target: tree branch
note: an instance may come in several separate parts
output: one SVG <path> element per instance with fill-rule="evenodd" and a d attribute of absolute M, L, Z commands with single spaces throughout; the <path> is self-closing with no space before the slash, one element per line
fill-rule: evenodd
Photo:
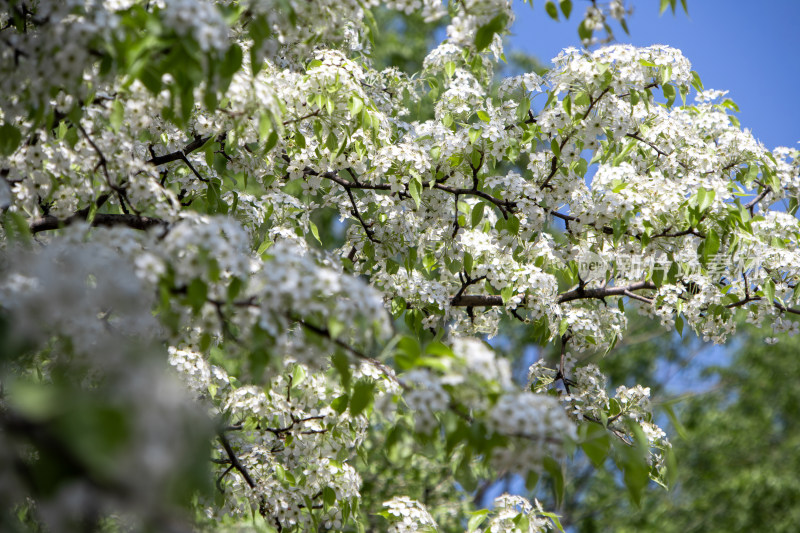
<path fill-rule="evenodd" d="M 167 224 L 164 220 L 158 218 L 129 214 L 96 214 L 91 222 L 91 227 L 106 226 L 104 227 L 117 226 L 125 226 L 139 230 L 146 230 L 152 227 Z M 35 220 L 30 224 L 30 229 L 33 234 L 41 232 L 63 228 L 79 221 L 84 221 L 88 218 L 88 213 L 78 212 L 77 213 L 65 219 L 60 219 L 54 216 L 49 215 Z"/>
<path fill-rule="evenodd" d="M 165 155 L 153 157 L 146 162 L 156 166 L 158 166 L 180 160 L 185 160 L 186 156 L 202 147 L 211 138 L 210 136 L 206 137 L 196 136 L 194 140 L 186 145 L 183 149 Z"/>
<path fill-rule="evenodd" d="M 629 296 L 632 291 L 657 289 L 656 285 L 651 282 L 643 281 L 624 286 L 619 286 L 600 288 L 591 288 L 579 287 L 558 295 L 558 303 L 565 303 L 571 301 L 583 299 L 602 299 L 606 297 L 617 296 Z M 454 307 L 487 307 L 502 306 L 503 302 L 502 297 L 498 295 L 462 295 L 451 299 L 450 305 Z"/>
<path fill-rule="evenodd" d="M 246 467 L 239 460 L 232 448 L 230 442 L 224 432 L 220 431 L 219 430 L 218 435 L 219 440 L 223 447 L 233 467 L 241 474 L 245 481 L 251 489 L 255 489 L 256 484 Z"/>

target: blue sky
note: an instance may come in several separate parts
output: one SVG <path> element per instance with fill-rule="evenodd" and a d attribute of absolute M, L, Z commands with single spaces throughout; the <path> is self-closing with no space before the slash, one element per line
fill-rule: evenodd
<path fill-rule="evenodd" d="M 689 17 L 679 7 L 674 16 L 669 9 L 659 17 L 659 0 L 627 0 L 635 10 L 628 22 L 631 35 L 626 35 L 618 25 L 613 25 L 618 42 L 642 46 L 664 44 L 681 49 L 701 78 L 706 88 L 729 90 L 729 95 L 740 107 L 739 118 L 743 127 L 748 128 L 770 149 L 780 145 L 795 147 L 800 139 L 800 103 L 796 95 L 800 94 L 800 30 L 800 0 L 771 0 L 760 2 L 749 0 L 687 0 Z M 533 54 L 546 64 L 565 46 L 580 46 L 576 28 L 589 1 L 573 0 L 574 8 L 570 21 L 555 22 L 546 15 L 543 0 L 534 0 L 534 8 L 515 1 L 514 8 L 517 16 L 507 50 L 517 49 Z"/>

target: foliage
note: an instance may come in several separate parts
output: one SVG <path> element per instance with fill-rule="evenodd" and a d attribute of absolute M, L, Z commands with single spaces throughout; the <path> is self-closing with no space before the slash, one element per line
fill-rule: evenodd
<path fill-rule="evenodd" d="M 599 476 L 587 481 L 571 511 L 572 522 L 581 532 L 606 530 L 647 532 L 700 531 L 794 531 L 798 519 L 796 503 L 800 489 L 796 475 L 798 434 L 797 419 L 798 391 L 796 385 L 798 339 L 783 338 L 777 345 L 765 345 L 754 328 L 748 328 L 741 336 L 735 355 L 722 366 L 709 366 L 702 381 L 676 399 L 675 406 L 679 420 L 673 445 L 678 459 L 674 491 L 649 490 L 643 498 L 641 507 L 637 508 L 613 498 L 618 482 L 609 476 Z M 647 357 L 645 349 L 627 356 L 642 360 Z"/>
<path fill-rule="evenodd" d="M 371 4 L 353 1 L 9 0 L 0 8 L 0 207 L 2 211 L 0 471 L 3 528 L 59 531 L 228 529 L 293 530 L 559 530 L 560 518 L 536 502 L 504 494 L 489 511 L 474 505 L 482 486 L 506 472 L 520 473 L 531 489 L 542 477 L 565 498 L 564 459 L 581 450 L 597 468 L 618 472 L 636 502 L 652 480 L 667 485 L 672 447 L 652 415 L 649 389 L 636 384 L 608 393 L 601 365 L 580 363 L 580 354 L 611 351 L 626 332 L 626 306 L 681 332 L 689 327 L 707 340 L 725 342 L 742 316 L 780 332 L 795 331 L 798 300 L 798 152 L 784 148 L 768 151 L 737 124 L 734 101 L 703 86 L 680 51 L 666 46 L 564 49 L 551 71 L 495 79 L 513 12 L 506 0 L 390 1 L 383 6 L 445 26 L 446 38 L 417 63 L 401 58 L 415 73 L 375 66 L 369 50 L 377 34 Z M 525 323 L 534 342 L 558 347 L 557 362 L 533 364 L 525 388 L 513 381 L 510 362 L 477 336 L 497 334 L 503 316 Z M 588 46 L 610 36 L 609 18 L 624 23 L 627 10 L 617 0 L 588 7 L 578 29 Z M 544 3 L 549 16 L 570 17 L 573 2 Z M 770 208 L 787 199 L 789 213 Z"/>

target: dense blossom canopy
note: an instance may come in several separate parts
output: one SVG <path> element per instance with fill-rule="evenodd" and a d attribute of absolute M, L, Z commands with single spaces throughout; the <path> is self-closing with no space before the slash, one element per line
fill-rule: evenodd
<path fill-rule="evenodd" d="M 253 523 L 278 530 L 362 530 L 381 512 L 381 527 L 399 532 L 458 527 L 486 531 L 545 531 L 561 528 L 557 516 L 518 496 L 502 495 L 490 513 L 464 504 L 478 482 L 508 471 L 523 475 L 531 488 L 542 475 L 563 486 L 559 461 L 579 447 L 601 468 L 611 456 L 634 494 L 649 481 L 668 483 L 671 444 L 651 416 L 649 388 L 638 386 L 609 393 L 600 367 L 581 363 L 580 353 L 608 351 L 625 334 L 627 306 L 681 332 L 688 326 L 708 341 L 725 342 L 741 315 L 776 334 L 797 331 L 800 263 L 796 217 L 800 161 L 797 150 L 768 150 L 730 114 L 737 106 L 720 91 L 706 90 L 681 51 L 668 47 L 599 46 L 609 19 L 626 20 L 623 2 L 591 3 L 579 28 L 592 50 L 565 49 L 547 73 L 500 78 L 494 72 L 503 56 L 502 37 L 514 18 L 508 0 L 398 0 L 381 7 L 446 22 L 445 39 L 428 54 L 419 73 L 375 68 L 370 55 L 374 1 L 336 0 L 5 0 L 0 10 L 0 206 L 2 210 L 0 408 L 0 499 L 17 510 L 0 518 L 4 528 L 42 522 L 51 531 L 83 530 L 115 520 L 131 529 L 165 530 Z M 402 491 L 402 481 L 380 488 L 384 507 L 365 508 L 362 485 L 385 456 L 403 455 L 409 479 L 434 468 L 415 456 L 434 449 L 453 490 L 430 508 Z M 540 343 L 561 347 L 557 368 L 536 362 L 524 387 L 513 380 L 509 363 L 480 338 L 496 335 L 504 318 L 525 323 Z M 546 2 L 547 13 L 570 16 L 572 1 Z"/>

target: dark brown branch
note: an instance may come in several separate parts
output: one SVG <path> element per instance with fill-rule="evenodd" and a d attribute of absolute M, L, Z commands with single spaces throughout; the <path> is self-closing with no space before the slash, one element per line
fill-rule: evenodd
<path fill-rule="evenodd" d="M 508 217 L 508 212 L 516 208 L 516 203 L 509 201 L 499 199 L 483 191 L 480 191 L 474 184 L 472 188 L 468 189 L 464 188 L 455 188 L 437 182 L 431 183 L 433 184 L 427 183 L 423 184 L 423 187 L 431 185 L 434 188 L 456 195 L 471 195 L 484 199 L 497 206 L 501 211 L 506 220 Z"/>
<path fill-rule="evenodd" d="M 580 287 L 566 292 L 559 295 L 558 300 L 558 304 L 580 299 L 600 299 L 612 296 L 625 296 L 626 292 L 630 292 L 640 290 L 657 289 L 656 285 L 651 282 L 644 281 L 625 286 L 588 289 Z"/>
<path fill-rule="evenodd" d="M 459 221 L 459 212 L 458 207 L 459 195 L 455 193 L 454 198 L 455 207 L 454 205 L 454 213 L 453 232 L 452 230 L 451 238 L 455 239 L 457 235 L 460 228 Z"/>
<path fill-rule="evenodd" d="M 318 116 L 322 110 L 318 109 L 308 113 L 302 116 L 286 120 L 282 122 L 284 126 L 310 118 Z"/>
<path fill-rule="evenodd" d="M 475 278 L 471 278 L 468 274 L 459 272 L 459 277 L 462 283 L 462 285 L 459 289 L 455 296 L 450 301 L 456 301 L 462 298 L 464 291 L 470 286 L 486 279 L 485 275 Z"/>
<path fill-rule="evenodd" d="M 241 474 L 245 481 L 251 489 L 255 489 L 256 484 L 245 466 L 239 460 L 232 448 L 230 442 L 224 432 L 220 431 L 218 434 L 218 438 L 230 460 L 232 467 L 236 469 Z"/>
<path fill-rule="evenodd" d="M 155 166 L 158 166 L 180 160 L 185 160 L 186 156 L 202 147 L 211 137 L 206 137 L 196 136 L 194 140 L 186 145 L 183 149 L 161 156 L 154 157 L 147 161 L 149 163 Z"/>
<path fill-rule="evenodd" d="M 139 230 L 146 230 L 152 227 L 167 224 L 164 220 L 158 218 L 129 214 L 96 214 L 91 223 L 91 227 L 106 226 L 104 227 L 117 226 L 125 226 Z M 86 221 L 88 214 L 79 212 L 74 215 L 64 219 L 49 215 L 35 220 L 30 224 L 30 230 L 34 234 L 44 231 L 59 229 L 70 225 L 79 221 Z"/>
<path fill-rule="evenodd" d="M 209 182 L 209 179 L 204 177 L 199 173 L 186 156 L 185 154 L 181 154 L 180 158 L 187 166 L 192 172 L 196 178 L 203 182 Z"/>
<path fill-rule="evenodd" d="M 754 214 L 755 206 L 769 194 L 773 191 L 770 187 L 766 187 L 760 194 L 744 207 L 749 211 L 751 218 Z"/>
<path fill-rule="evenodd" d="M 643 290 L 651 290 L 657 288 L 655 284 L 651 282 L 644 281 L 631 284 L 626 286 L 597 288 L 589 288 L 581 287 L 562 293 L 558 297 L 558 303 L 565 303 L 571 301 L 583 299 L 602 299 L 606 297 L 619 296 L 627 296 L 634 291 Z M 456 298 L 451 299 L 451 306 L 458 307 L 491 307 L 503 305 L 502 297 L 498 295 L 462 295 Z"/>
<path fill-rule="evenodd" d="M 597 98 L 591 100 L 590 104 L 587 109 L 583 116 L 582 120 L 586 120 L 596 104 L 608 93 L 611 87 L 607 86 L 600 94 Z"/>
<path fill-rule="evenodd" d="M 503 301 L 501 295 L 463 295 L 459 297 L 451 299 L 450 306 L 457 307 L 494 307 L 503 305 Z"/>
<path fill-rule="evenodd" d="M 561 335 L 561 342 L 560 359 L 559 368 L 555 377 L 555 381 L 561 380 L 567 394 L 570 394 L 570 385 L 575 383 L 566 378 L 564 371 L 566 359 L 567 344 L 571 338 L 571 336 L 567 334 Z"/>
<path fill-rule="evenodd" d="M 97 155 L 99 159 L 99 161 L 95 169 L 102 168 L 106 182 L 112 189 L 116 190 L 116 187 L 111 182 L 107 166 L 107 160 L 103 153 L 78 121 L 75 125 L 85 138 Z"/>
<path fill-rule="evenodd" d="M 659 84 L 655 82 L 652 82 L 645 85 L 644 88 L 645 89 L 655 88 L 659 86 Z M 617 95 L 620 98 L 622 98 L 630 96 L 632 94 L 630 92 Z"/>
<path fill-rule="evenodd" d="M 694 235 L 703 238 L 707 237 L 704 233 L 694 228 L 690 228 L 685 230 L 678 231 L 673 233 L 669 233 L 670 227 L 658 234 L 652 235 L 650 239 L 660 238 L 664 237 L 669 238 L 679 237 L 689 235 Z"/>
<path fill-rule="evenodd" d="M 624 291 L 623 295 L 635 300 L 637 300 L 647 304 L 650 305 L 653 303 L 653 300 L 634 293 L 630 291 Z"/>
<path fill-rule="evenodd" d="M 397 379 L 393 371 L 382 362 L 361 352 L 345 342 L 333 337 L 328 329 L 316 326 L 296 317 L 289 316 L 290 319 L 296 322 L 306 329 L 318 335 L 326 338 L 356 358 L 364 360 L 368 362 L 380 370 L 387 377 L 404 388 L 406 388 L 405 384 Z"/>
<path fill-rule="evenodd" d="M 366 235 L 369 240 L 375 243 L 380 243 L 381 241 L 374 236 L 375 232 L 371 228 L 371 224 L 367 224 L 364 220 L 358 208 L 353 194 L 350 187 L 345 187 L 345 190 L 349 198 L 352 208 L 351 213 L 358 221 L 364 230 Z"/>
<path fill-rule="evenodd" d="M 668 157 L 670 155 L 659 148 L 652 142 L 639 136 L 638 132 L 625 134 L 628 137 L 634 139 L 647 145 L 656 152 L 659 156 Z M 678 164 L 685 169 L 688 169 L 688 166 L 685 162 L 677 161 Z"/>
<path fill-rule="evenodd" d="M 267 431 L 273 433 L 276 437 L 280 437 L 284 434 L 292 431 L 297 424 L 301 424 L 308 421 L 315 420 L 323 420 L 324 416 L 319 415 L 306 417 L 301 419 L 297 418 L 293 415 L 291 415 L 292 423 L 286 427 L 280 428 L 263 428 Z M 326 430 L 321 431 L 315 431 L 318 432 L 325 432 Z"/>

